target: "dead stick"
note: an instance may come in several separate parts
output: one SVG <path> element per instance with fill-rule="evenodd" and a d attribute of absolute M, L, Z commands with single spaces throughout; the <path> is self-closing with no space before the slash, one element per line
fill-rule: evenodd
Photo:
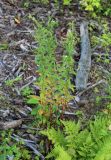
<path fill-rule="evenodd" d="M 79 97 L 87 91 L 93 88 L 102 83 L 103 83 L 107 84 L 105 80 L 101 80 L 91 86 L 88 87 L 84 90 L 76 95 L 76 97 Z"/>

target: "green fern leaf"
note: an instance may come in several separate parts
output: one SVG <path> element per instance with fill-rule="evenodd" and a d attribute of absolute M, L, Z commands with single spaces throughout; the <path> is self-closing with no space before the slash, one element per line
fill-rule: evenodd
<path fill-rule="evenodd" d="M 52 141 L 53 144 L 60 145 L 65 147 L 66 146 L 66 142 L 63 134 L 60 130 L 57 131 L 53 128 L 49 129 L 46 130 L 40 132 L 42 133 L 42 134 L 48 137 L 48 139 Z"/>
<path fill-rule="evenodd" d="M 105 139 L 104 140 L 103 144 L 102 144 L 100 149 L 97 153 L 95 158 L 93 159 L 96 160 L 111 160 L 111 137 L 109 136 Z"/>
<path fill-rule="evenodd" d="M 49 158 L 48 159 L 52 157 L 55 157 L 55 160 L 72 160 L 71 156 L 70 156 L 64 148 L 59 145 L 55 145 L 54 149 L 50 152 L 52 153 L 48 153 L 50 154 L 45 158 Z M 74 160 L 74 159 L 73 158 L 73 160 Z"/>

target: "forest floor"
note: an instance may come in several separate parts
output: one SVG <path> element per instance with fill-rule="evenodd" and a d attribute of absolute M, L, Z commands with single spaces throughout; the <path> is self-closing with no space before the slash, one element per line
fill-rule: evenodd
<path fill-rule="evenodd" d="M 38 130 L 43 128 L 36 128 L 36 124 L 31 125 L 34 120 L 33 116 L 31 115 L 32 107 L 25 102 L 25 99 L 21 93 L 22 89 L 29 86 L 33 89 L 35 95 L 39 91 L 34 84 L 37 78 L 36 73 L 37 67 L 35 63 L 35 57 L 34 50 L 37 46 L 37 43 L 34 38 L 34 32 L 35 30 L 33 22 L 29 18 L 29 13 L 33 16 L 38 20 L 47 21 L 50 16 L 55 20 L 59 22 L 59 26 L 56 28 L 55 33 L 58 39 L 62 36 L 67 33 L 67 27 L 69 22 L 74 21 L 75 27 L 80 39 L 79 31 L 80 29 L 80 25 L 83 20 L 87 20 L 89 22 L 89 26 L 93 24 L 95 26 L 95 30 L 89 31 L 91 37 L 94 33 L 98 35 L 98 29 L 99 24 L 96 20 L 88 18 L 87 12 L 81 12 L 75 3 L 71 8 L 65 8 L 62 13 L 54 7 L 50 8 L 36 3 L 32 3 L 26 8 L 22 6 L 20 2 L 16 2 L 4 1 L 0 0 L 0 127 L 1 131 L 13 128 L 13 136 L 25 139 L 29 142 L 30 141 L 40 143 L 38 139 Z M 111 71 L 111 63 L 98 62 L 97 59 L 99 53 L 102 49 L 92 47 L 92 64 L 88 82 L 88 89 L 80 93 L 75 90 L 74 97 L 76 96 L 71 104 L 73 109 L 72 108 L 72 112 L 75 113 L 82 114 L 85 120 L 89 119 L 95 115 L 99 111 L 103 111 L 105 105 L 105 101 L 102 105 L 97 103 L 97 97 L 104 96 L 105 94 L 104 90 L 105 86 L 105 81 L 107 76 Z M 78 42 L 76 49 L 78 55 L 74 56 L 75 64 L 76 69 L 80 56 L 80 42 Z M 58 49 L 58 56 L 62 53 L 60 46 Z M 34 143 L 33 145 L 35 149 L 39 149 L 38 148 L 37 144 Z M 78 115 L 74 114 L 73 119 L 76 119 Z M 32 150 L 33 153 L 34 149 L 29 146 L 29 150 Z M 109 59 L 111 60 L 111 53 Z M 78 97 L 81 99 L 78 101 Z M 73 84 L 75 80 L 74 77 Z"/>

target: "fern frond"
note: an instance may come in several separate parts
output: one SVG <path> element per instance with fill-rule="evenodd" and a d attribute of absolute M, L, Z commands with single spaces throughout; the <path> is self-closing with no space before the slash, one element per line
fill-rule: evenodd
<path fill-rule="evenodd" d="M 88 145 L 92 146 L 92 141 L 90 132 L 86 129 L 84 130 L 79 132 L 79 133 L 76 139 L 75 138 L 76 146 L 80 147 L 82 143 L 83 145 L 83 146 L 87 144 Z"/>
<path fill-rule="evenodd" d="M 107 126 L 108 120 L 105 118 L 97 118 L 96 120 L 90 123 L 90 130 L 93 138 L 96 143 L 97 143 L 104 137 L 108 135 L 108 131 Z"/>
<path fill-rule="evenodd" d="M 64 127 L 64 132 L 65 130 L 66 135 L 73 135 L 74 133 L 75 137 L 78 133 L 80 129 L 80 122 L 77 123 L 73 121 L 62 121 L 63 124 L 65 128 Z"/>
<path fill-rule="evenodd" d="M 96 160 L 111 160 L 111 138 L 109 135 L 108 137 L 104 139 L 103 144 L 102 143 L 101 147 L 97 153 L 95 158 L 93 159 Z"/>
<path fill-rule="evenodd" d="M 51 151 L 51 154 L 50 152 L 46 158 L 48 158 L 48 159 L 52 157 L 56 158 L 54 159 L 57 160 L 72 160 L 72 158 L 71 157 L 65 149 L 59 145 L 55 145 L 54 149 Z M 73 158 L 73 160 L 74 160 L 74 159 Z"/>
<path fill-rule="evenodd" d="M 65 147 L 66 145 L 66 141 L 64 136 L 62 132 L 58 129 L 58 131 L 57 131 L 53 128 L 49 129 L 46 130 L 40 132 L 42 133 L 42 134 L 48 137 L 48 139 L 52 141 L 53 144 L 60 145 Z"/>
<path fill-rule="evenodd" d="M 68 146 L 75 148 L 75 141 L 79 133 L 80 128 L 80 124 L 78 121 L 77 125 L 74 121 L 62 121 L 62 122 L 64 126 L 64 132 L 66 136 L 66 138 L 65 138 L 67 142 L 67 146 L 70 147 Z"/>
<path fill-rule="evenodd" d="M 88 127 L 88 128 L 85 129 L 81 131 L 80 126 L 80 122 L 77 123 L 73 121 L 62 121 L 63 125 L 64 123 L 64 129 L 62 133 L 60 130 L 56 131 L 55 129 L 49 129 L 46 131 L 41 132 L 45 135 L 47 135 L 54 145 L 54 149 L 51 152 L 47 157 L 48 158 L 54 157 L 55 159 L 56 160 L 62 160 L 64 157 L 64 160 L 107 160 L 111 160 L 111 134 L 108 130 L 108 123 L 109 123 L 107 118 L 100 117 L 99 119 L 98 117 L 95 121 L 91 121 Z"/>

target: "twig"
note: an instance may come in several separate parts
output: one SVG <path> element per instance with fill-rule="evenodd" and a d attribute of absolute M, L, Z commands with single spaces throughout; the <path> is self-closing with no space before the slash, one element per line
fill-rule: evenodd
<path fill-rule="evenodd" d="M 108 76 L 110 75 L 110 72 L 109 71 L 104 69 L 104 67 L 97 65 L 98 69 L 103 72 Z"/>
<path fill-rule="evenodd" d="M 36 77 L 32 77 L 34 78 L 28 83 L 22 87 L 21 87 L 19 91 L 23 90 L 25 88 L 35 81 L 36 81 Z"/>
<path fill-rule="evenodd" d="M 91 86 L 87 87 L 87 88 L 76 95 L 76 97 L 79 97 L 86 92 L 91 89 L 102 83 L 105 83 L 106 85 L 106 81 L 105 80 L 101 80 Z"/>
<path fill-rule="evenodd" d="M 62 112 L 64 111 L 60 110 L 60 113 L 62 113 L 66 115 L 70 115 L 75 116 L 77 114 L 73 113 L 66 111 Z"/>
<path fill-rule="evenodd" d="M 37 128 L 35 128 L 27 126 L 22 125 L 21 129 L 28 129 L 38 131 L 42 130 L 41 129 Z"/>

